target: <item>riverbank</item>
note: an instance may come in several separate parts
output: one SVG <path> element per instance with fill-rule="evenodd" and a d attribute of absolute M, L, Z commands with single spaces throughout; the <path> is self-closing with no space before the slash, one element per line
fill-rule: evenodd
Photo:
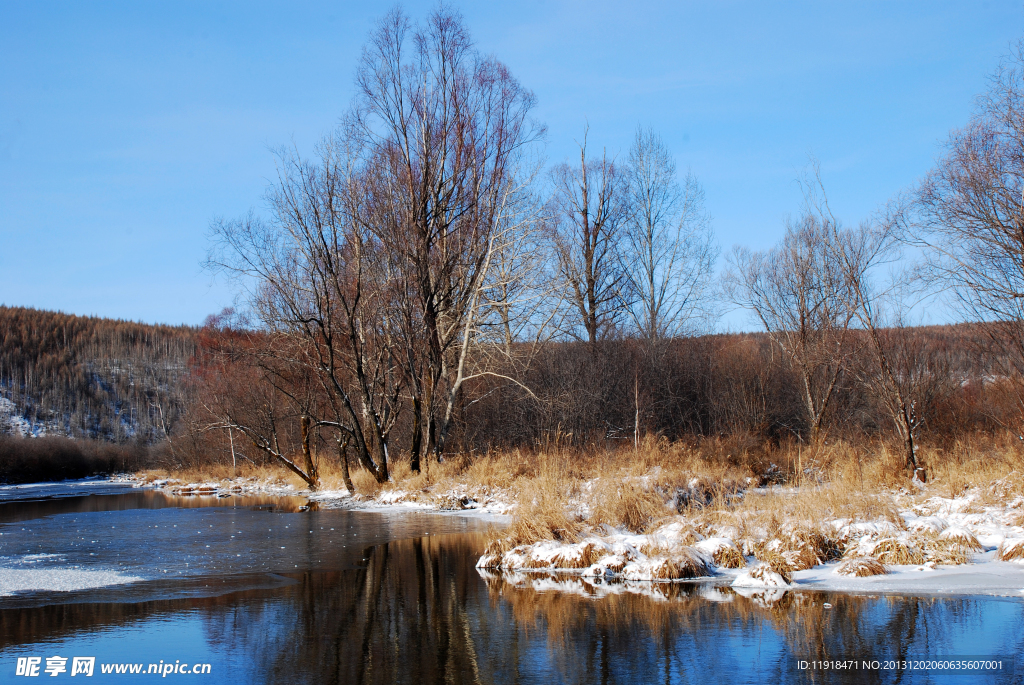
<path fill-rule="evenodd" d="M 515 582 L 570 582 L 584 588 L 619 580 L 627 584 L 714 578 L 746 593 L 808 588 L 858 592 L 984 593 L 1020 596 L 1024 586 L 1024 460 L 1016 443 L 996 440 L 921 453 L 930 477 L 927 483 L 908 480 L 884 445 L 851 446 L 841 443 L 791 454 L 793 450 L 751 456 L 732 454 L 729 444 L 696 447 L 652 442 L 630 449 L 588 452 L 555 449 L 534 453 L 513 452 L 433 463 L 429 473 L 413 474 L 403 462 L 393 465 L 391 483 L 377 484 L 361 469 L 353 472 L 357 493 L 349 493 L 328 475 L 320 492 L 309 492 L 274 469 L 230 478 L 215 474 L 143 474 L 138 482 L 173 494 L 222 495 L 241 493 L 303 494 L 318 508 L 348 508 L 384 511 L 437 511 L 484 517 L 497 523 L 478 568 L 507 575 Z"/>

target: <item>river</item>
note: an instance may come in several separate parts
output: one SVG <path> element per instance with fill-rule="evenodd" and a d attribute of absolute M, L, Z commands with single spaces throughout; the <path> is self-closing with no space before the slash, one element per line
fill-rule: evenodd
<path fill-rule="evenodd" d="M 175 497 L 115 484 L 59 484 L 0 492 L 0 630 L 0 682 L 17 682 L 19 658 L 24 671 L 33 657 L 42 678 L 50 656 L 68 660 L 54 678 L 70 678 L 74 657 L 95 658 L 91 682 L 152 681 L 164 677 L 222 683 L 718 683 L 829 682 L 857 683 L 1024 682 L 1024 603 L 1019 598 L 841 594 L 805 591 L 744 596 L 712 581 L 671 584 L 589 584 L 577 579 L 480 574 L 473 566 L 484 544 L 486 520 L 454 515 L 307 509 L 303 498 Z M 992 673 L 935 670 L 951 657 L 1001 661 Z M 103 667 L 141 665 L 141 675 L 101 673 Z M 208 673 L 183 675 L 183 668 L 209 664 Z M 161 674 L 146 673 L 152 663 Z"/>

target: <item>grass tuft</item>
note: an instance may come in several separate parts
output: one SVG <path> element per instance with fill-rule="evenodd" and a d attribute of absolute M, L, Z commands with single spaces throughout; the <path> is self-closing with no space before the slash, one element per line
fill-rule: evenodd
<path fill-rule="evenodd" d="M 855 577 L 866 577 L 886 574 L 889 572 L 885 565 L 875 557 L 866 556 L 848 559 L 843 561 L 835 568 L 834 573 L 840 575 Z"/>
<path fill-rule="evenodd" d="M 746 567 L 746 560 L 736 547 L 731 546 L 723 546 L 716 550 L 713 556 L 714 563 L 719 567 L 723 568 L 738 569 Z"/>
<path fill-rule="evenodd" d="M 684 548 L 677 551 L 669 557 L 659 560 L 652 568 L 652 578 L 658 580 L 679 580 L 711 576 L 714 573 L 703 556 L 691 548 Z"/>
<path fill-rule="evenodd" d="M 603 479 L 597 493 L 597 501 L 591 521 L 596 524 L 604 523 L 613 527 L 621 526 L 632 532 L 641 533 L 650 527 L 656 520 L 668 514 L 663 497 L 635 483 L 618 481 L 612 478 Z"/>
<path fill-rule="evenodd" d="M 1024 537 L 1017 539 L 1012 539 L 1004 540 L 998 549 L 997 554 L 998 559 L 1004 561 L 1024 561 Z"/>
<path fill-rule="evenodd" d="M 919 549 L 896 537 L 884 537 L 875 542 L 872 549 L 872 556 L 882 563 L 888 565 L 920 565 L 926 562 L 924 553 Z"/>
<path fill-rule="evenodd" d="M 955 526 L 946 529 L 939 534 L 939 539 L 945 541 L 958 545 L 966 551 L 978 553 L 983 551 L 983 547 L 975 535 L 968 530 L 961 527 Z"/>

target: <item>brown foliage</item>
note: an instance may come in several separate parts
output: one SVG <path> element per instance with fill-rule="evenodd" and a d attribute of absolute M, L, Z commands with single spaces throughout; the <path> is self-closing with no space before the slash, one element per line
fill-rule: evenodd
<path fill-rule="evenodd" d="M 153 449 L 140 445 L 116 445 L 98 441 L 74 440 L 58 437 L 30 438 L 17 438 L 0 436 L 0 483 L 23 483 L 82 478 L 101 474 L 132 473 L 148 467 L 153 463 Z"/>

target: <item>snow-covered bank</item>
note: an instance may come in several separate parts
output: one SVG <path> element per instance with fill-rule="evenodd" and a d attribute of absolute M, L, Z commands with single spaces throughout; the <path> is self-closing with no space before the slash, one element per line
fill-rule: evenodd
<path fill-rule="evenodd" d="M 996 551 L 991 551 L 976 557 L 973 563 L 965 565 L 947 566 L 918 565 L 890 566 L 886 574 L 867 577 L 849 577 L 835 574 L 835 563 L 792 573 L 794 589 L 815 589 L 841 592 L 973 595 L 994 595 L 1024 598 L 1024 564 L 995 560 Z"/>
<path fill-rule="evenodd" d="M 198 496 L 223 498 L 254 495 L 303 497 L 319 509 L 344 509 L 385 512 L 433 512 L 485 518 L 498 522 L 507 522 L 514 505 L 507 495 L 465 488 L 438 488 L 432 492 L 382 489 L 373 496 L 349 493 L 346 489 L 307 490 L 274 478 L 237 477 L 228 479 L 191 482 L 174 478 L 132 477 L 135 487 L 150 488 L 175 496 Z"/>
<path fill-rule="evenodd" d="M 1024 598 L 1024 565 L 995 560 L 993 551 L 971 565 L 951 566 L 890 566 L 886 574 L 867 577 L 848 577 L 836 574 L 837 563 L 824 564 L 809 570 L 793 572 L 789 582 L 762 564 L 755 563 L 742 570 L 715 568 L 707 576 L 690 578 L 689 582 L 705 583 L 701 593 L 711 600 L 728 601 L 732 591 L 745 596 L 773 600 L 780 599 L 786 592 L 808 590 L 865 594 L 893 594 L 971 596 L 983 595 Z M 645 574 L 636 572 L 644 564 L 636 564 L 631 572 L 602 575 L 576 570 L 525 569 L 510 571 L 478 568 L 481 576 L 488 580 L 500 579 L 511 586 L 546 592 L 559 591 L 597 598 L 608 595 L 626 593 L 647 595 L 657 599 L 664 599 L 670 594 L 668 589 L 678 581 L 643 578 Z"/>
<path fill-rule="evenodd" d="M 478 567 L 490 573 L 513 574 L 522 583 L 531 578 L 553 590 L 551 579 L 592 588 L 704 579 L 715 585 L 731 585 L 742 594 L 810 589 L 846 592 L 982 594 L 1024 597 L 1024 497 L 1017 494 L 1000 495 L 1000 482 L 984 490 L 977 488 L 948 498 L 923 488 L 873 494 L 888 504 L 887 514 L 870 517 L 850 512 L 846 517 L 810 520 L 787 503 L 815 493 L 812 487 L 748 492 L 742 506 L 664 514 L 641 535 L 607 525 L 582 526 L 583 532 L 568 541 L 547 540 L 508 547 L 497 544 L 478 560 Z M 379 490 L 375 496 L 351 495 L 345 490 L 307 491 L 278 479 L 240 478 L 195 482 L 153 477 L 119 479 L 118 487 L 152 488 L 175 496 L 212 498 L 259 495 L 304 498 L 293 501 L 296 507 L 339 508 L 386 513 L 431 512 L 484 518 L 499 523 L 507 522 L 514 507 L 510 493 L 447 485 L 430 489 L 400 490 L 401 484 Z M 17 486 L 27 494 L 33 486 Z"/>
<path fill-rule="evenodd" d="M 748 501 L 743 509 L 698 512 L 664 517 L 643 535 L 604 525 L 591 528 L 575 541 L 544 540 L 510 547 L 499 540 L 479 559 L 478 567 L 492 573 L 512 573 L 520 582 L 531 574 L 574 576 L 603 583 L 675 581 L 702 578 L 732 585 L 739 592 L 784 592 L 800 588 L 848 592 L 983 594 L 1024 597 L 1024 496 L 1000 496 L 1001 482 L 984 491 L 977 488 L 954 498 L 931 495 L 924 489 L 881 494 L 892 507 L 890 517 L 864 518 L 853 517 L 808 521 L 777 507 L 768 515 Z M 799 488 L 767 493 L 784 500 L 801 495 Z"/>

